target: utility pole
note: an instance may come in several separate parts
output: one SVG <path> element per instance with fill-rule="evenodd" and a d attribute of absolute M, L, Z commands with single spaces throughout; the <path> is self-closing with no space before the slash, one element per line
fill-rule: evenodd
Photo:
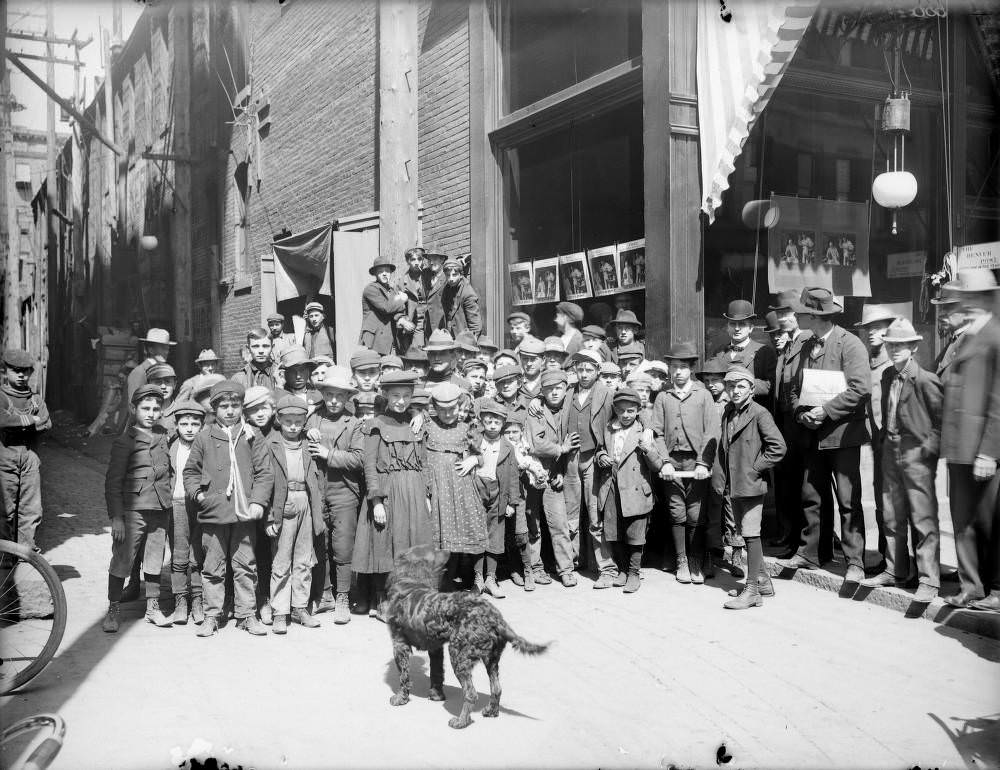
<path fill-rule="evenodd" d="M 35 300 L 33 309 L 36 323 L 36 354 L 40 362 L 38 377 L 38 391 L 44 397 L 46 390 L 48 356 L 48 345 L 49 265 L 55 262 L 58 239 L 54 230 L 54 210 L 57 206 L 58 177 L 56 167 L 55 102 L 51 99 L 46 99 L 46 179 L 45 248 L 35 272 Z M 50 89 L 55 90 L 54 47 L 52 40 L 55 33 L 54 10 L 53 0 L 46 0 L 46 82 Z"/>
<path fill-rule="evenodd" d="M 15 238 L 16 218 L 14 202 L 8 200 L 9 187 L 13 181 L 15 170 L 13 151 L 12 113 L 10 81 L 6 58 L 8 0 L 0 0 L 0 151 L 3 157 L 0 167 L 0 248 L 3 254 L 5 270 L 3 305 L 4 325 L 3 344 L 5 348 L 20 347 L 19 270 L 19 229 Z"/>

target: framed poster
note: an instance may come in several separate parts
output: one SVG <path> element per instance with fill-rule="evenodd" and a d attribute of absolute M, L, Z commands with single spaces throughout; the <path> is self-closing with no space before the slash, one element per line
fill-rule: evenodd
<path fill-rule="evenodd" d="M 621 285 L 621 290 L 626 291 L 645 289 L 645 238 L 618 244 L 618 256 L 617 260 Z"/>
<path fill-rule="evenodd" d="M 509 264 L 509 274 L 511 286 L 512 305 L 517 306 L 533 305 L 535 301 L 534 296 L 533 266 L 530 261 Z"/>
<path fill-rule="evenodd" d="M 621 291 L 621 285 L 617 262 L 618 246 L 614 245 L 595 249 L 588 251 L 588 261 L 593 284 L 593 293 L 595 297 L 611 295 Z"/>
<path fill-rule="evenodd" d="M 559 272 L 562 297 L 567 300 L 574 300 L 592 297 L 592 286 L 585 253 L 579 252 L 558 257 L 559 265 Z"/>
<path fill-rule="evenodd" d="M 536 303 L 547 303 L 559 301 L 560 297 L 558 274 L 559 257 L 552 257 L 533 261 L 534 298 Z"/>

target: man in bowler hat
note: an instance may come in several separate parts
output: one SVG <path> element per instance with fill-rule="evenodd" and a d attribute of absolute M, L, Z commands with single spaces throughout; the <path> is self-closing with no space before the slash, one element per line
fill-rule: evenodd
<path fill-rule="evenodd" d="M 727 322 L 728 343 L 712 352 L 708 360 L 716 359 L 728 366 L 737 364 L 753 372 L 755 377 L 754 399 L 769 408 L 773 397 L 776 362 L 776 354 L 773 348 L 751 338 L 753 327 L 752 319 L 756 318 L 753 306 L 748 300 L 734 300 L 729 303 L 727 310 L 723 315 Z"/>

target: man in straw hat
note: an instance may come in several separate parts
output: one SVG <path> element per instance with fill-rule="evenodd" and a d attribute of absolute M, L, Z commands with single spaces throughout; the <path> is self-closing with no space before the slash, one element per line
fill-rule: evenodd
<path fill-rule="evenodd" d="M 883 475 L 881 467 L 882 452 L 880 443 L 882 431 L 881 394 L 882 373 L 893 365 L 883 343 L 884 336 L 892 323 L 897 318 L 896 314 L 883 305 L 867 304 L 863 307 L 861 320 L 854 327 L 866 333 L 869 357 L 870 379 L 872 387 L 871 396 L 868 402 L 867 413 L 872 445 L 874 468 L 874 484 L 876 519 L 878 534 L 878 550 L 881 557 L 880 570 L 885 567 L 887 540 L 886 542 L 883 508 Z"/>
<path fill-rule="evenodd" d="M 826 288 L 806 288 L 794 308 L 801 325 L 815 333 L 802 349 L 803 362 L 791 392 L 793 410 L 797 421 L 809 432 L 808 443 L 803 451 L 805 470 L 802 493 L 803 514 L 806 522 L 798 551 L 782 565 L 788 569 L 813 568 L 832 558 L 832 517 L 825 503 L 834 484 L 841 520 L 841 544 L 848 565 L 844 583 L 855 584 L 864 578 L 865 526 L 861 501 L 860 448 L 869 438 L 866 422 L 866 401 L 872 391 L 865 347 L 857 338 L 835 323 L 833 317 L 844 311 Z M 803 383 L 813 384 L 810 370 L 842 372 L 845 388 L 823 404 L 818 398 L 803 399 Z"/>
<path fill-rule="evenodd" d="M 129 373 L 127 381 L 126 403 L 131 403 L 132 396 L 138 387 L 146 384 L 146 373 L 150 366 L 159 362 L 165 362 L 172 346 L 176 346 L 176 342 L 170 340 L 170 336 L 167 330 L 159 328 L 150 328 L 145 337 L 139 338 L 144 344 L 146 358 Z"/>
<path fill-rule="evenodd" d="M 948 286 L 958 294 L 970 320 L 953 362 L 944 374 L 944 415 L 941 433 L 941 455 L 948 463 L 951 512 L 961 588 L 959 595 L 945 599 L 951 606 L 1000 611 L 1000 528 L 997 503 L 1000 476 L 997 472 L 997 460 L 1000 456 L 1000 322 L 995 316 L 998 288 L 993 271 L 983 268 L 960 271 L 957 282 Z M 989 557 L 981 562 L 981 553 Z"/>
<path fill-rule="evenodd" d="M 384 355 L 399 349 L 397 343 L 397 321 L 403 318 L 407 303 L 406 293 L 392 287 L 391 280 L 397 266 L 387 257 L 379 256 L 369 269 L 369 273 L 375 279 L 365 286 L 362 295 L 362 322 L 359 340 L 359 344 Z"/>
<path fill-rule="evenodd" d="M 882 335 L 891 366 L 883 371 L 880 385 L 882 422 L 878 444 L 883 456 L 878 467 L 884 476 L 885 535 L 887 542 L 884 571 L 862 583 L 870 587 L 906 584 L 911 572 L 908 544 L 908 532 L 911 528 L 915 535 L 914 549 L 919 586 L 914 600 L 927 604 L 936 597 L 940 586 L 938 513 L 935 480 L 941 430 L 943 395 L 941 382 L 935 375 L 922 369 L 913 357 L 921 337 L 907 319 L 896 319 Z"/>

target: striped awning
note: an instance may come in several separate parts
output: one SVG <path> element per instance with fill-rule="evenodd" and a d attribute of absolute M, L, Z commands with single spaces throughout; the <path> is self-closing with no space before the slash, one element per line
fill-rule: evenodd
<path fill-rule="evenodd" d="M 819 0 L 800 2 L 765 0 L 730 4 L 733 18 L 727 23 L 721 19 L 719 0 L 698 0 L 697 62 L 698 112 L 701 157 L 702 209 L 712 222 L 739 154 L 756 120 L 769 101 L 813 16 Z"/>

